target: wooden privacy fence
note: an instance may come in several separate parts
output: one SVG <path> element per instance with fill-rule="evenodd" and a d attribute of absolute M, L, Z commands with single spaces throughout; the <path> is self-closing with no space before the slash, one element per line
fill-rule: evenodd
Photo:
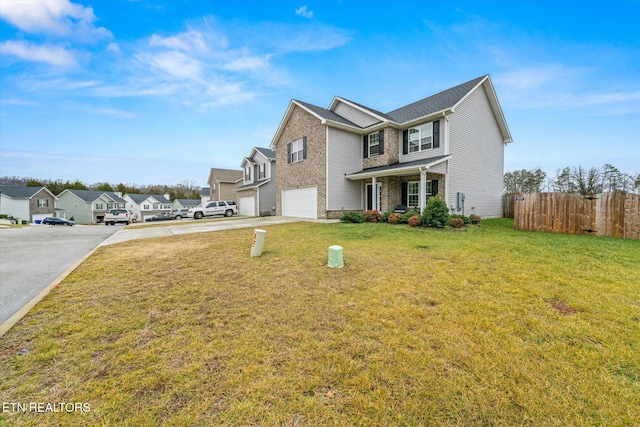
<path fill-rule="evenodd" d="M 592 234 L 617 237 L 640 239 L 640 195 L 620 192 L 611 192 L 589 196 L 567 193 L 536 193 L 517 196 L 514 203 L 514 228 L 521 230 L 525 230 L 549 232 L 560 232 L 572 234 Z"/>

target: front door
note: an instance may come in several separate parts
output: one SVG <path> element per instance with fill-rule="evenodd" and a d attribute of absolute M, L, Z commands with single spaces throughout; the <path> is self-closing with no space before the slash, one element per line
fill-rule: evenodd
<path fill-rule="evenodd" d="M 373 202 L 372 191 L 373 185 L 371 184 L 367 184 L 366 189 L 367 194 L 366 199 L 366 210 L 372 210 L 373 208 Z M 377 210 L 380 211 L 381 209 L 381 198 L 382 193 L 381 184 L 377 182 Z"/>

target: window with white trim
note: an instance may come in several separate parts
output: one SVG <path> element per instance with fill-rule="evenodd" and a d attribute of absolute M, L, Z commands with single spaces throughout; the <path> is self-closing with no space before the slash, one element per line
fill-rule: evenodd
<path fill-rule="evenodd" d="M 251 179 L 251 166 L 249 165 L 248 164 L 245 168 L 245 181 L 250 181 Z"/>
<path fill-rule="evenodd" d="M 150 205 L 148 204 L 144 204 L 142 208 L 144 210 L 150 210 Z"/>
<path fill-rule="evenodd" d="M 299 140 L 292 142 L 291 145 L 290 163 L 293 163 L 298 162 L 304 160 L 304 143 L 303 139 L 299 139 Z"/>
<path fill-rule="evenodd" d="M 368 155 L 369 157 L 377 155 L 380 153 L 380 145 L 379 132 L 374 132 L 376 133 L 369 134 L 368 137 Z"/>
<path fill-rule="evenodd" d="M 266 166 L 264 163 L 259 165 L 259 179 L 263 179 L 266 178 Z"/>
<path fill-rule="evenodd" d="M 419 194 L 420 182 L 418 181 L 407 182 L 407 205 L 412 207 L 419 206 Z M 425 187 L 425 200 L 426 200 L 433 195 L 432 188 L 432 181 L 427 179 Z"/>
<path fill-rule="evenodd" d="M 104 204 L 102 203 L 96 203 L 95 208 L 97 210 L 104 210 Z"/>
<path fill-rule="evenodd" d="M 421 151 L 431 149 L 433 148 L 433 121 L 425 124 L 415 127 L 408 129 L 408 135 L 409 153 Z"/>

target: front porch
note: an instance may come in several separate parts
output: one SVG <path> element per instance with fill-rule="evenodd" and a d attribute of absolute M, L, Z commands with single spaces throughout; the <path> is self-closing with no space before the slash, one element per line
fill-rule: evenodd
<path fill-rule="evenodd" d="M 441 156 L 434 158 L 421 160 L 414 162 L 390 165 L 367 169 L 357 173 L 345 176 L 351 180 L 361 180 L 363 184 L 363 199 L 364 203 L 363 210 L 377 210 L 381 212 L 395 209 L 399 206 L 404 206 L 408 210 L 417 210 L 421 212 L 426 205 L 428 198 L 440 194 L 443 198 L 446 193 L 447 182 L 446 181 L 447 161 L 452 156 Z"/>

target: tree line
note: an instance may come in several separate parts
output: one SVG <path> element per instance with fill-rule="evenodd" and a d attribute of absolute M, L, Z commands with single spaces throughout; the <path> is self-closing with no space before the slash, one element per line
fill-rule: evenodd
<path fill-rule="evenodd" d="M 561 192 L 585 195 L 616 191 L 640 193 L 640 173 L 633 175 L 622 172 L 611 164 L 605 164 L 600 168 L 592 167 L 587 169 L 581 166 L 558 169 L 553 176 L 547 176 L 546 172 L 538 168 L 528 170 L 524 169 L 505 173 L 503 194 L 517 194 L 547 192 Z"/>
<path fill-rule="evenodd" d="M 45 187 L 56 196 L 66 189 L 103 191 L 106 192 L 119 192 L 123 194 L 169 194 L 170 200 L 183 199 L 200 199 L 200 193 L 199 188 L 195 186 L 195 181 L 186 180 L 173 186 L 163 185 L 146 185 L 140 186 L 121 184 L 113 185 L 105 182 L 88 185 L 79 180 L 72 181 L 68 180 L 64 182 L 61 180 L 40 180 L 32 178 L 26 178 L 14 176 L 5 176 L 0 178 L 0 184 L 25 186 L 30 187 Z"/>

